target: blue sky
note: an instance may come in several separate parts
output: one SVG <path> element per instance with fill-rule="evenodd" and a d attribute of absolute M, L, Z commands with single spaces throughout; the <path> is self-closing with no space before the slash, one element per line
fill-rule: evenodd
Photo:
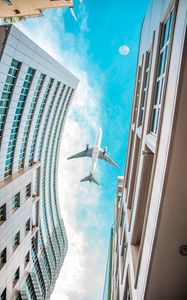
<path fill-rule="evenodd" d="M 33 18 L 18 25 L 20 29 L 78 77 L 81 80 L 71 107 L 63 135 L 59 166 L 59 197 L 62 213 L 67 231 L 69 243 L 69 250 L 51 299 L 56 300 L 60 299 L 67 300 L 100 300 L 102 296 L 110 230 L 113 220 L 113 210 L 117 176 L 123 175 L 124 171 L 133 91 L 137 59 L 138 46 L 141 24 L 148 5 L 148 0 L 89 1 L 85 0 L 82 6 L 75 0 L 74 5 L 78 20 L 76 23 L 70 13 L 69 9 L 62 9 L 45 11 L 43 18 Z M 81 150 L 88 144 L 93 145 L 99 127 L 102 127 L 103 133 L 102 146 L 108 146 L 108 154 L 122 167 L 119 171 L 103 162 L 99 162 L 95 175 L 101 185 L 97 186 L 89 183 L 80 183 L 80 179 L 88 175 L 90 163 L 89 159 L 78 160 L 69 162 L 66 157 Z M 129 45 L 130 51 L 127 56 L 120 56 L 118 49 L 123 44 Z"/>
<path fill-rule="evenodd" d="M 74 33 L 78 36 L 83 35 L 85 40 L 88 42 L 87 51 L 89 63 L 86 67 L 89 76 L 93 82 L 99 82 L 102 88 L 102 98 L 100 102 L 101 112 L 101 125 L 103 129 L 103 137 L 102 144 L 108 146 L 108 151 L 121 167 L 121 171 L 116 171 L 102 163 L 101 168 L 102 200 L 101 207 L 106 218 L 108 216 L 108 223 L 111 223 L 111 217 L 113 213 L 113 199 L 115 192 L 116 176 L 124 173 L 124 168 L 128 138 L 129 125 L 135 74 L 136 68 L 138 47 L 141 24 L 149 2 L 148 0 L 140 1 L 135 0 L 131 1 L 114 1 L 111 0 L 107 1 L 84 1 L 85 9 L 87 16 L 87 30 L 80 32 L 81 22 L 81 11 L 77 23 L 73 22 L 71 15 L 67 12 L 64 19 L 66 31 Z M 129 45 L 130 51 L 129 55 L 125 56 L 119 55 L 118 48 L 123 44 Z M 75 11 L 79 11 L 77 5 L 79 1 L 75 2 Z M 92 72 L 92 63 L 94 66 L 94 72 Z"/>
<path fill-rule="evenodd" d="M 123 174 L 127 147 L 130 115 L 136 67 L 139 38 L 141 24 L 149 2 L 148 0 L 141 1 L 133 0 L 129 1 L 121 0 L 115 1 L 110 0 L 106 1 L 84 1 L 84 6 L 83 10 L 86 15 L 86 24 L 84 32 L 80 30 L 82 23 L 82 15 L 80 6 L 78 1 L 74 1 L 75 7 L 75 12 L 78 12 L 78 22 L 74 22 L 68 10 L 64 16 L 64 22 L 67 32 L 75 34 L 78 38 L 84 38 L 87 42 L 87 47 L 88 63 L 85 68 L 93 82 L 98 82 L 102 87 L 102 98 L 100 102 L 101 114 L 101 125 L 103 129 L 103 137 L 102 144 L 108 146 L 108 151 L 121 167 L 121 171 L 117 172 L 109 167 L 107 168 L 101 164 L 103 201 L 101 205 L 104 213 L 106 211 L 106 218 L 110 213 L 110 222 L 113 211 L 113 207 L 112 203 L 115 189 L 116 176 Z M 128 56 L 123 56 L 119 55 L 118 49 L 122 44 L 126 44 L 130 47 L 130 52 Z M 108 171 L 111 176 L 106 176 Z M 93 64 L 94 72 L 92 72 L 92 66 Z"/>

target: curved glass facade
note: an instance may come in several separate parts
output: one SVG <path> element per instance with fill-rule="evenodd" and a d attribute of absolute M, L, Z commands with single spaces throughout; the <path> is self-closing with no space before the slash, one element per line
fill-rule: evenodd
<path fill-rule="evenodd" d="M 0 104 L 0 199 L 1 220 L 0 225 L 0 253 L 2 247 L 7 254 L 7 259 L 0 271 L 0 295 L 4 293 L 8 299 L 49 299 L 52 292 L 67 251 L 68 243 L 63 220 L 59 211 L 56 179 L 57 181 L 58 159 L 63 127 L 73 95 L 78 83 L 77 78 L 55 61 L 17 29 L 13 26 L 1 26 L 0 31 L 4 29 L 6 33 L 4 50 L 0 58 L 0 73 L 3 69 L 5 81 L 0 90 L 1 99 Z M 8 59 L 10 46 L 15 48 L 15 39 L 17 42 L 16 55 Z M 10 244 L 19 231 L 19 243 L 8 248 Z M 15 274 L 14 284 L 3 280 L 4 272 L 11 282 L 12 274 Z M 15 204 L 16 195 L 19 195 L 19 205 Z M 8 235 L 7 239 L 1 238 L 6 231 Z M 12 209 L 8 206 L 12 202 Z M 30 48 L 35 49 L 33 54 Z M 23 52 L 25 44 L 27 49 Z"/>

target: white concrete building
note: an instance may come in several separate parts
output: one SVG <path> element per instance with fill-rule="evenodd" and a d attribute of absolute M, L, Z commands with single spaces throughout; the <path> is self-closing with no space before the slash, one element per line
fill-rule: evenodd
<path fill-rule="evenodd" d="M 142 25 L 132 112 L 130 128 L 128 151 L 123 186 L 123 195 L 120 199 L 116 198 L 115 221 L 113 236 L 113 268 L 112 292 L 109 299 L 116 300 L 182 300 L 187 299 L 186 273 L 187 267 L 187 220 L 186 216 L 187 206 L 187 187 L 186 180 L 187 160 L 186 156 L 187 150 L 187 70 L 187 0 L 151 0 L 148 10 Z"/>
<path fill-rule="evenodd" d="M 45 9 L 56 8 L 60 8 L 73 7 L 73 0 L 1 0 L 0 3 L 0 18 L 6 18 L 4 19 L 11 18 L 16 18 L 20 19 L 24 17 L 29 17 L 42 16 L 42 14 Z"/>
<path fill-rule="evenodd" d="M 0 299 L 49 299 L 67 251 L 67 240 L 64 225 L 59 211 L 58 200 L 57 172 L 58 164 L 59 147 L 66 116 L 78 83 L 78 79 L 62 66 L 15 27 L 7 25 L 0 27 Z"/>

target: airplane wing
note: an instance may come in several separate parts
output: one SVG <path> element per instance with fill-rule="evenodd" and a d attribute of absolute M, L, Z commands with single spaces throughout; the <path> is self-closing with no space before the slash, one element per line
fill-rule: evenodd
<path fill-rule="evenodd" d="M 68 159 L 78 158 L 83 157 L 92 157 L 93 148 L 89 148 L 76 154 L 67 158 Z"/>
<path fill-rule="evenodd" d="M 106 161 L 117 168 L 120 169 L 120 168 L 107 154 L 102 150 L 100 150 L 99 153 L 98 158 Z"/>

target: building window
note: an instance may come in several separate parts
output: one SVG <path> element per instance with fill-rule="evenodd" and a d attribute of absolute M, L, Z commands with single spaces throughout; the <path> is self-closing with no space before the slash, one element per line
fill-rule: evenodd
<path fill-rule="evenodd" d="M 15 251 L 15 250 L 18 246 L 20 243 L 20 231 L 17 233 L 16 234 L 13 241 L 13 251 Z"/>
<path fill-rule="evenodd" d="M 124 208 L 122 204 L 121 216 L 120 225 L 120 242 L 121 244 L 123 230 L 124 226 L 124 221 L 125 217 Z"/>
<path fill-rule="evenodd" d="M 0 254 L 0 271 L 4 265 L 5 264 L 7 260 L 6 253 L 6 247 Z"/>
<path fill-rule="evenodd" d="M 1 206 L 0 209 L 0 224 L 2 224 L 5 220 L 6 222 L 6 204 L 5 204 Z"/>
<path fill-rule="evenodd" d="M 18 266 L 18 268 L 14 274 L 13 279 L 13 286 L 15 286 L 15 285 L 19 279 L 20 273 L 20 269 Z"/>
<path fill-rule="evenodd" d="M 6 300 L 6 288 L 5 288 L 2 293 L 1 296 L 1 300 Z"/>
<path fill-rule="evenodd" d="M 125 300 L 131 300 L 132 299 L 130 287 L 129 280 L 129 275 L 127 270 L 127 275 L 125 287 L 123 300 L 124 299 Z"/>
<path fill-rule="evenodd" d="M 20 292 L 18 292 L 18 294 L 16 296 L 15 300 L 22 300 L 22 298 L 20 294 Z"/>
<path fill-rule="evenodd" d="M 134 108 L 133 117 L 132 124 L 135 124 L 136 122 L 138 109 L 140 94 L 141 81 L 142 71 L 142 66 L 139 66 L 138 70 L 138 74 L 136 88 L 135 101 Z"/>
<path fill-rule="evenodd" d="M 145 109 L 145 104 L 147 92 L 148 86 L 150 66 L 150 62 L 151 52 L 149 52 L 151 51 L 147 52 L 145 64 L 146 64 L 145 67 L 145 72 L 143 85 L 143 89 L 141 103 L 140 111 L 139 126 L 142 126 L 144 117 Z"/>
<path fill-rule="evenodd" d="M 34 161 L 34 155 L 36 143 L 38 134 L 41 121 L 41 119 L 45 106 L 46 103 L 52 87 L 54 80 L 55 79 L 51 78 L 50 79 L 47 85 L 46 90 L 44 94 L 42 102 L 40 106 L 39 111 L 35 125 L 35 127 L 34 131 L 30 148 L 29 162 L 29 166 L 32 166 Z"/>
<path fill-rule="evenodd" d="M 154 155 L 149 149 L 147 146 L 143 151 L 143 159 L 141 173 L 141 180 L 139 188 L 138 198 L 137 201 L 136 214 L 134 222 L 134 225 L 132 237 L 132 243 L 131 247 L 132 251 L 133 264 L 135 273 L 135 281 L 134 286 L 136 286 L 138 278 L 139 271 L 141 260 L 141 256 L 142 252 L 141 250 L 141 246 L 140 246 L 144 239 L 145 230 L 147 222 L 147 208 L 149 204 L 148 204 L 150 200 L 149 197 L 149 190 L 151 186 L 151 179 L 153 167 Z"/>
<path fill-rule="evenodd" d="M 17 76 L 21 65 L 22 64 L 14 59 L 13 59 L 9 70 L 8 73 L 5 84 L 3 88 L 2 94 L 0 100 L 0 141 L 1 139 L 4 125 L 6 117 L 8 111 L 9 103 L 13 93 L 14 88 L 16 81 Z"/>
<path fill-rule="evenodd" d="M 43 148 L 43 142 L 45 135 L 46 129 L 48 122 L 52 107 L 54 105 L 56 96 L 60 86 L 60 82 L 58 81 L 56 84 L 55 89 L 53 93 L 53 95 L 51 99 L 51 101 L 48 107 L 47 111 L 43 125 L 43 128 L 42 133 L 40 137 L 40 142 L 37 155 L 37 160 L 40 160 L 42 148 Z"/>
<path fill-rule="evenodd" d="M 30 252 L 29 250 L 25 257 L 25 268 L 27 266 L 30 260 Z"/>
<path fill-rule="evenodd" d="M 38 263 L 38 259 L 37 258 L 34 264 L 35 273 L 37 277 L 40 284 L 41 289 L 42 291 L 42 295 L 44 296 L 44 300 L 45 298 L 46 292 L 44 279 L 42 273 L 39 262 Z"/>
<path fill-rule="evenodd" d="M 30 230 L 30 219 L 28 219 L 25 225 L 25 236 Z"/>
<path fill-rule="evenodd" d="M 31 195 L 31 183 L 27 185 L 26 188 L 26 199 L 28 199 Z"/>
<path fill-rule="evenodd" d="M 16 194 L 12 199 L 12 206 L 13 210 L 15 210 L 20 207 L 20 192 Z"/>
<path fill-rule="evenodd" d="M 40 175 L 40 168 L 37 168 L 34 173 L 33 176 L 33 180 L 32 184 L 33 183 L 32 187 L 32 191 L 33 197 L 38 196 L 39 194 L 39 187 L 40 183 L 39 185 Z"/>
<path fill-rule="evenodd" d="M 129 177 L 129 187 L 127 196 L 128 198 L 128 207 L 129 211 L 128 212 L 128 217 L 130 223 L 131 216 L 134 200 L 134 192 L 136 185 L 136 181 L 138 169 L 138 165 L 140 153 L 140 148 L 141 150 L 140 143 L 141 145 L 140 140 L 138 136 L 135 136 L 134 145 L 133 156 L 130 158 L 132 159 L 131 166 L 131 173 Z"/>
<path fill-rule="evenodd" d="M 125 262 L 126 258 L 127 248 L 128 245 L 126 239 L 126 232 L 124 227 L 123 237 L 121 251 L 121 282 L 123 279 L 124 272 L 125 266 Z"/>
<path fill-rule="evenodd" d="M 30 296 L 31 299 L 37 299 L 35 292 L 35 291 L 32 281 L 30 274 L 29 274 L 27 278 L 26 279 L 26 283 Z"/>
<path fill-rule="evenodd" d="M 119 268 L 119 257 L 118 248 L 117 250 L 117 254 L 115 268 L 115 281 L 117 282 L 119 278 L 118 276 L 120 275 L 118 274 Z"/>
<path fill-rule="evenodd" d="M 31 104 L 29 110 L 27 117 L 26 125 L 25 126 L 21 144 L 18 168 L 23 168 L 24 164 L 24 160 L 25 156 L 26 147 L 29 135 L 30 125 L 31 127 L 32 120 L 36 106 L 37 102 L 39 98 L 42 87 L 46 76 L 43 74 L 41 74 L 38 81 Z"/>
<path fill-rule="evenodd" d="M 12 170 L 14 153 L 16 142 L 18 132 L 24 108 L 24 105 L 30 88 L 31 84 L 35 71 L 35 70 L 29 67 L 23 84 L 19 98 L 14 116 L 14 119 L 12 124 L 12 128 L 10 134 L 9 141 L 6 158 L 5 165 L 5 170 L 4 177 L 6 177 L 12 174 Z"/>
<path fill-rule="evenodd" d="M 168 17 L 163 25 L 162 32 L 161 43 L 160 47 L 159 60 L 157 72 L 156 87 L 154 98 L 152 117 L 151 124 L 151 132 L 156 135 L 158 131 L 158 129 L 160 118 L 160 112 L 163 99 L 163 94 L 165 83 L 166 72 L 168 63 L 169 56 L 169 52 L 171 41 L 171 37 L 173 22 L 173 18 L 174 12 L 172 11 Z"/>

